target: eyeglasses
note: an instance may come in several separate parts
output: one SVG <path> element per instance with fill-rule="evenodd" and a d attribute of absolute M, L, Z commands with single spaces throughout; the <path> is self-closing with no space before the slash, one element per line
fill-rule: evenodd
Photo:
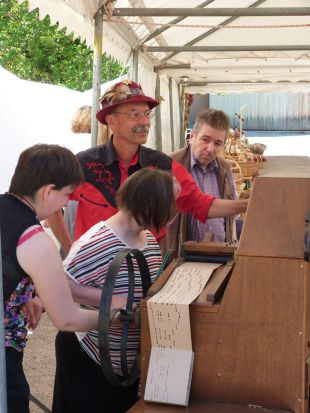
<path fill-rule="evenodd" d="M 114 112 L 111 114 L 122 114 L 127 115 L 128 118 L 132 120 L 139 120 L 145 117 L 149 119 L 151 119 L 154 115 L 154 114 L 151 110 L 147 110 L 143 112 L 139 111 L 125 112 Z"/>

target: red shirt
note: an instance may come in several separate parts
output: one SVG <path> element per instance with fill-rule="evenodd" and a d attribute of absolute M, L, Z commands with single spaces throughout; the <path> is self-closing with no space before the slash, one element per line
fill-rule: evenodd
<path fill-rule="evenodd" d="M 176 202 L 178 209 L 183 212 L 192 214 L 198 220 L 205 222 L 210 207 L 215 197 L 205 194 L 200 191 L 192 177 L 186 169 L 178 163 L 162 152 L 141 146 L 129 165 L 125 168 L 119 161 L 111 138 L 107 144 L 91 148 L 77 155 L 85 174 L 85 183 L 77 187 L 74 193 L 72 194 L 71 199 L 79 201 L 76 220 L 75 239 L 77 239 L 91 227 L 98 222 L 109 218 L 117 212 L 115 200 L 115 193 L 128 176 L 140 169 L 146 167 L 150 167 L 170 171 L 180 184 L 181 188 L 181 192 Z M 158 241 L 166 234 L 164 229 L 160 234 L 156 234 Z"/>

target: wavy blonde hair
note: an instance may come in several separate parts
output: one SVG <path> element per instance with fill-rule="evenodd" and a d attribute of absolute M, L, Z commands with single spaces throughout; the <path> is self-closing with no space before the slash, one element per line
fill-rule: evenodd
<path fill-rule="evenodd" d="M 71 122 L 71 131 L 74 133 L 91 133 L 91 106 L 89 106 L 85 105 L 85 106 L 80 107 L 75 113 Z"/>

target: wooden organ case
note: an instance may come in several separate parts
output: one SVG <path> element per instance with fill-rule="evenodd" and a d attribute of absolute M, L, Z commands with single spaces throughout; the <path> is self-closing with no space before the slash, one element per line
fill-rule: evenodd
<path fill-rule="evenodd" d="M 224 289 L 219 298 L 214 293 L 214 303 L 207 302 L 205 290 L 190 307 L 191 334 L 195 357 L 189 406 L 185 407 L 151 403 L 142 400 L 146 379 L 151 346 L 146 305 L 146 299 L 141 304 L 142 331 L 141 354 L 141 373 L 142 391 L 141 400 L 130 409 L 131 413 L 183 412 L 198 413 L 208 413 L 285 412 L 308 413 L 310 342 L 310 321 L 309 250 L 309 237 L 306 244 L 305 218 L 310 206 L 310 178 L 291 178 L 259 177 L 255 181 L 241 237 L 233 265 L 228 264 L 220 268 L 226 279 L 218 284 Z M 174 260 L 151 288 L 150 295 L 160 290 L 180 261 Z M 204 246 L 202 242 L 197 250 L 204 257 Z"/>

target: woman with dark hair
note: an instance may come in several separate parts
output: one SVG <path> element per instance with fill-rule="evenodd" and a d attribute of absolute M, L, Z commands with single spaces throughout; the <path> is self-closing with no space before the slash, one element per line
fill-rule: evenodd
<path fill-rule="evenodd" d="M 98 312 L 80 308 L 74 303 L 59 253 L 54 242 L 41 226 L 40 222 L 67 204 L 69 196 L 83 180 L 83 172 L 75 156 L 66 148 L 56 145 L 39 144 L 25 150 L 20 155 L 8 193 L 0 195 L 0 219 L 4 296 L 4 320 L 8 413 L 29 413 L 29 387 L 22 367 L 23 351 L 26 344 L 28 327 L 34 328 L 39 321 L 43 305 L 51 320 L 58 329 L 69 331 L 83 331 L 98 328 Z"/>
<path fill-rule="evenodd" d="M 175 188 L 173 179 L 170 173 L 160 170 L 144 168 L 130 176 L 120 188 L 116 195 L 118 212 L 108 219 L 95 225 L 74 243 L 65 262 L 66 271 L 75 283 L 102 288 L 110 264 L 117 252 L 125 248 L 139 249 L 146 259 L 153 282 L 161 265 L 161 255 L 159 245 L 150 230 L 158 231 L 168 223 L 174 210 L 175 198 Z M 139 380 L 128 387 L 114 386 L 106 379 L 100 365 L 97 331 L 90 331 L 83 335 L 76 335 L 71 333 L 59 332 L 56 339 L 56 373 L 53 406 L 53 413 L 83 413 L 88 412 L 121 413 L 126 411 L 137 401 Z M 109 344 L 113 368 L 122 380 L 121 359 L 121 326 L 117 323 L 111 325 L 109 331 Z M 117 276 L 113 295 L 114 303 L 119 299 L 119 307 L 126 305 L 128 286 L 128 268 L 124 261 Z M 130 372 L 139 344 L 139 329 L 134 325 L 130 325 L 127 342 L 127 367 Z M 138 304 L 142 296 L 142 284 L 140 271 L 135 259 L 133 258 L 135 273 L 134 303 Z"/>

